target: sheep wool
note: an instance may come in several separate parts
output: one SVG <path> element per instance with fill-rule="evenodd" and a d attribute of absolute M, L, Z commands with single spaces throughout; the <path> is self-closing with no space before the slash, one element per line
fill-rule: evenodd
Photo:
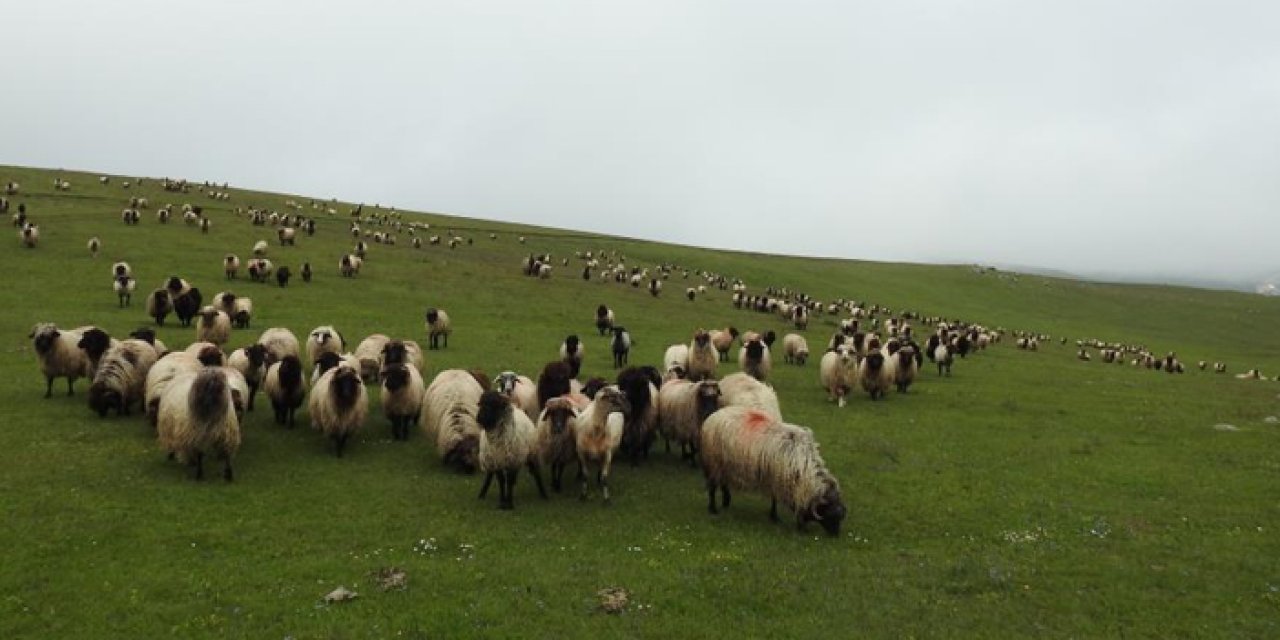
<path fill-rule="evenodd" d="M 773 389 L 745 373 L 739 372 L 727 376 L 719 381 L 723 406 L 739 406 L 761 410 L 780 421 L 782 419 L 777 396 Z"/>
<path fill-rule="evenodd" d="M 788 363 L 803 366 L 807 360 L 809 353 L 809 348 L 806 340 L 804 337 L 794 333 L 788 333 L 783 339 L 784 361 Z"/>
<path fill-rule="evenodd" d="M 479 439 L 478 460 L 480 470 L 486 474 L 480 493 L 480 498 L 484 498 L 494 477 L 499 478 L 499 509 L 514 509 L 513 491 L 520 466 L 527 466 L 535 479 L 540 494 L 545 500 L 547 496 L 543 486 L 534 449 L 537 433 L 533 422 L 521 411 L 517 411 L 508 398 L 498 391 L 485 391 L 478 402 L 476 420 L 481 430 Z"/>
<path fill-rule="evenodd" d="M 436 444 L 438 454 L 444 463 L 464 472 L 473 472 L 478 464 L 476 456 L 479 442 L 479 428 L 475 416 L 480 397 L 485 390 L 475 376 L 469 371 L 458 369 L 441 371 L 431 382 L 424 397 L 422 429 L 425 436 Z"/>
<path fill-rule="evenodd" d="M 231 330 L 231 322 L 228 314 L 211 306 L 206 306 L 197 314 L 199 318 L 196 324 L 196 341 L 209 342 L 220 346 L 229 341 Z"/>
<path fill-rule="evenodd" d="M 360 364 L 359 369 L 361 379 L 366 383 L 376 381 L 381 365 L 381 355 L 386 345 L 390 342 L 390 338 L 384 334 L 377 333 L 369 336 L 362 340 L 355 349 L 354 354 Z"/>
<path fill-rule="evenodd" d="M 529 417 L 531 422 L 537 419 L 539 407 L 537 388 L 531 379 L 511 371 L 504 371 L 494 378 L 492 387 L 500 393 Z"/>
<path fill-rule="evenodd" d="M 253 410 L 255 396 L 262 382 L 265 371 L 267 351 L 263 345 L 256 343 L 247 347 L 237 349 L 228 356 L 226 366 L 236 370 L 242 375 L 248 387 L 247 410 Z"/>
<path fill-rule="evenodd" d="M 710 415 L 721 408 L 722 397 L 718 381 L 710 380 L 695 382 L 684 380 L 676 380 L 663 385 L 659 391 L 657 401 L 660 431 L 667 439 L 676 441 L 681 446 L 681 457 L 696 465 L 696 457 L 699 444 L 701 425 Z"/>
<path fill-rule="evenodd" d="M 90 359 L 78 346 L 82 338 L 80 331 L 62 330 L 52 323 L 42 323 L 34 326 L 29 336 L 33 341 L 33 346 L 39 362 L 42 375 L 47 379 L 45 399 L 51 397 L 53 383 L 56 378 L 65 377 L 67 381 L 67 396 L 73 395 L 73 382 L 82 377 L 90 377 Z"/>
<path fill-rule="evenodd" d="M 410 426 L 417 422 L 422 411 L 423 398 L 425 391 L 422 376 L 416 368 L 407 363 L 393 363 L 382 370 L 381 400 L 384 416 L 391 422 L 394 440 L 407 440 Z"/>
<path fill-rule="evenodd" d="M 199 372 L 205 365 L 198 360 L 194 355 L 184 352 L 172 352 L 158 359 L 149 370 L 145 379 L 144 388 L 144 409 L 147 420 L 154 428 L 157 424 L 158 411 L 160 400 L 174 380 L 184 375 L 193 375 Z"/>
<path fill-rule="evenodd" d="M 319 354 L 326 353 L 342 354 L 345 349 L 345 342 L 341 334 L 333 326 L 325 325 L 313 329 L 308 335 L 306 346 L 307 361 L 316 362 Z"/>
<path fill-rule="evenodd" d="M 820 381 L 824 389 L 828 390 L 828 400 L 837 402 L 839 407 L 845 407 L 846 399 L 857 383 L 857 363 L 855 355 L 851 347 L 847 345 L 841 345 L 834 350 L 825 352 L 820 362 Z"/>
<path fill-rule="evenodd" d="M 307 403 L 312 427 L 331 439 L 337 457 L 342 457 L 349 438 L 363 427 L 368 411 L 368 394 L 360 379 L 358 369 L 341 364 L 324 373 L 313 386 Z"/>
<path fill-rule="evenodd" d="M 290 428 L 294 426 L 295 413 L 302 404 L 307 392 L 306 378 L 303 374 L 302 364 L 297 355 L 290 354 L 271 364 L 267 369 L 263 383 L 263 389 L 272 405 L 276 424 Z"/>
<path fill-rule="evenodd" d="M 451 331 L 451 324 L 449 316 L 443 309 L 428 308 L 425 317 L 425 325 L 428 332 L 429 342 L 429 349 L 435 350 L 441 348 L 447 348 L 449 335 Z"/>
<path fill-rule="evenodd" d="M 719 353 L 713 343 L 709 332 L 699 329 L 695 334 L 688 348 L 688 378 L 694 382 L 706 379 L 714 379 L 719 359 Z"/>
<path fill-rule="evenodd" d="M 111 409 L 115 409 L 118 415 L 129 415 L 131 405 L 143 403 L 147 373 L 157 359 L 154 347 L 143 340 L 126 339 L 111 347 L 102 358 L 89 389 L 89 407 L 104 418 Z"/>
<path fill-rule="evenodd" d="M 900 393 L 907 393 L 909 387 L 913 383 L 918 372 L 918 364 L 916 358 L 916 353 L 913 347 L 904 347 L 888 358 L 886 365 L 888 372 L 888 377 Z"/>
<path fill-rule="evenodd" d="M 679 373 L 673 377 L 684 379 L 687 376 L 689 355 L 689 348 L 686 344 L 670 345 L 666 350 L 663 357 L 663 372 L 670 374 L 675 372 Z"/>
<path fill-rule="evenodd" d="M 771 359 L 768 346 L 762 338 L 757 336 L 750 339 L 744 339 L 743 345 L 739 351 L 738 362 L 742 371 L 762 382 L 767 379 L 771 371 Z"/>
<path fill-rule="evenodd" d="M 588 463 L 597 464 L 597 481 L 606 504 L 610 502 L 608 479 L 613 456 L 621 444 L 627 414 L 632 411 L 625 395 L 615 386 L 605 386 L 597 392 L 594 399 L 580 415 L 575 424 L 575 445 L 582 474 L 580 498 L 584 500 L 588 497 Z"/>
<path fill-rule="evenodd" d="M 297 338 L 288 328 L 276 327 L 264 330 L 256 343 L 263 345 L 269 357 L 274 361 L 281 360 L 287 356 L 299 357 L 300 353 L 299 343 Z"/>
<path fill-rule="evenodd" d="M 712 342 L 718 353 L 720 362 L 728 362 L 731 349 L 734 342 L 738 337 L 739 333 L 737 329 L 733 327 L 728 327 L 723 330 L 712 330 L 710 333 Z"/>
<path fill-rule="evenodd" d="M 226 481 L 233 481 L 233 459 L 241 443 L 240 425 L 235 410 L 232 387 L 222 369 L 208 368 L 195 373 L 183 375 L 173 381 L 160 398 L 157 411 L 157 430 L 160 447 L 173 455 L 180 461 L 195 468 L 195 480 L 203 480 L 203 461 L 206 456 L 216 457 L 224 462 L 223 476 Z"/>
<path fill-rule="evenodd" d="M 552 490 L 561 492 L 562 486 L 563 474 L 568 465 L 577 459 L 574 435 L 578 415 L 576 406 L 570 398 L 559 396 L 547 400 L 536 424 L 536 436 L 534 450 L 541 463 L 549 467 Z"/>

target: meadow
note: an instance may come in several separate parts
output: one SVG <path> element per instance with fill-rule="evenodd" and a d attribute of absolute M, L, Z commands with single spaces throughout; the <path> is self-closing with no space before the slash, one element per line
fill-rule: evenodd
<path fill-rule="evenodd" d="M 101 186 L 97 174 L 4 166 L 0 181 L 22 183 L 18 197 L 42 231 L 38 248 L 22 249 L 14 233 L 0 255 L 7 277 L 0 295 L 5 317 L 0 372 L 0 637 L 225 637 L 364 638 L 464 636 L 814 637 L 1276 637 L 1280 632 L 1280 430 L 1280 382 L 1235 379 L 1249 367 L 1280 375 L 1280 299 L 1190 288 L 1090 283 L 977 269 L 737 253 L 422 213 L 402 215 L 474 240 L 470 245 L 412 248 L 406 231 L 395 246 L 374 245 L 358 278 L 339 278 L 336 261 L 354 244 L 347 228 L 352 202 L 327 203 L 330 194 L 285 195 L 232 189 L 230 202 L 163 192 L 154 177 L 124 190 L 122 175 Z M 28 334 L 34 324 L 99 325 L 117 337 L 146 324 L 144 294 L 177 273 L 210 295 L 226 288 L 255 299 L 254 329 L 234 333 L 230 346 L 250 345 L 266 327 L 285 326 L 301 336 L 317 325 L 334 324 L 352 344 L 374 332 L 426 342 L 422 313 L 431 306 L 447 309 L 455 323 L 448 349 L 428 352 L 426 379 L 447 368 L 511 369 L 535 377 L 568 333 L 586 340 L 584 375 L 614 376 L 608 344 L 592 327 L 595 306 L 607 303 L 637 340 L 630 361 L 657 365 L 665 348 L 704 327 L 789 331 L 780 317 L 732 308 L 729 292 L 712 289 L 691 303 L 678 270 L 659 297 L 629 286 L 582 280 L 575 251 L 625 254 L 629 266 L 668 263 L 740 277 L 754 294 L 773 284 L 829 300 L 840 297 L 1055 336 L 1036 353 L 1015 350 L 1012 338 L 960 361 L 945 379 L 926 365 L 911 392 L 873 403 L 863 393 L 839 410 L 818 385 L 816 356 L 803 368 L 775 362 L 773 380 L 787 421 L 813 428 L 850 509 L 839 538 L 767 520 L 768 498 L 741 492 L 720 516 L 708 515 L 701 473 L 658 448 L 646 463 L 615 465 L 612 506 L 577 499 L 576 486 L 540 501 L 526 473 L 516 487 L 514 512 L 477 499 L 481 478 L 448 472 L 419 432 L 395 443 L 373 392 L 369 422 L 340 460 L 305 422 L 291 430 L 274 426 L 265 402 L 247 416 L 235 482 L 197 481 L 159 449 L 141 417 L 101 419 L 86 407 L 87 381 L 48 400 Z M 1144 343 L 1159 355 L 1173 350 L 1190 369 L 1182 376 L 1076 359 L 1075 339 Z M 317 233 L 288 248 L 232 210 L 250 205 L 283 211 L 287 198 L 308 204 L 313 196 L 338 213 L 302 209 L 319 220 Z M 246 260 L 256 239 L 270 241 L 269 257 L 295 270 L 290 286 L 224 280 L 221 257 L 231 251 Z M 179 221 L 160 226 L 153 216 L 158 204 L 201 204 L 214 225 L 207 235 Z M 119 308 L 108 277 L 111 262 L 130 261 L 140 284 L 131 307 Z M 528 279 L 519 271 L 523 256 L 546 251 L 557 259 L 551 280 Z M 835 329 L 837 317 L 816 315 L 805 334 L 816 353 Z M 631 601 L 621 614 L 601 611 L 598 591 L 625 588 Z M 150 198 L 140 225 L 125 227 L 119 213 L 131 195 Z M 407 572 L 407 588 L 382 592 L 373 575 L 390 566 Z M 171 318 L 157 335 L 174 349 L 195 337 Z M 352 602 L 325 604 L 322 596 L 341 585 L 361 594 Z M 1196 370 L 1198 360 L 1228 362 L 1226 376 Z M 317 271 L 310 285 L 295 276 L 307 259 Z M 96 260 L 84 247 L 95 234 L 105 246 Z M 72 183 L 68 193 L 51 189 L 55 174 Z"/>

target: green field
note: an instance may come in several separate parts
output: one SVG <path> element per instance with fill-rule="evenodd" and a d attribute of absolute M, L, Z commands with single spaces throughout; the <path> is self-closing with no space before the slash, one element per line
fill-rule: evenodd
<path fill-rule="evenodd" d="M 125 190 L 118 175 L 102 187 L 96 175 L 0 166 L 0 183 L 19 181 L 23 202 L 42 233 L 38 248 L 23 249 L 14 234 L 2 256 L 7 282 L 0 292 L 6 328 L 0 366 L 0 638 L 176 637 L 353 638 L 469 636 L 718 637 L 1276 637 L 1280 635 L 1280 430 L 1280 382 L 1236 380 L 1246 368 L 1280 375 L 1280 299 L 1186 288 L 1096 284 L 950 266 L 907 265 L 734 253 L 427 214 L 403 215 L 474 239 L 473 245 L 412 247 L 406 230 L 396 246 L 374 245 L 358 278 L 339 278 L 336 260 L 352 246 L 345 202 L 334 216 L 316 210 L 320 231 L 290 247 L 277 247 L 272 228 L 252 227 L 233 207 L 283 208 L 289 196 L 232 189 L 230 202 L 161 191 L 157 179 Z M 445 368 L 511 369 L 535 377 L 568 333 L 581 335 L 588 349 L 583 375 L 613 376 L 608 345 L 592 328 L 595 305 L 607 303 L 637 340 L 631 362 L 658 364 L 664 350 L 702 326 L 787 330 L 778 317 L 733 308 L 724 290 L 687 302 L 679 271 L 658 299 L 630 286 L 582 281 L 574 251 L 617 251 L 634 267 L 669 263 L 741 277 L 754 293 L 774 284 L 827 300 L 843 297 L 1055 336 L 1037 353 L 1016 350 L 1011 339 L 957 363 L 950 379 L 926 368 L 911 393 L 872 403 L 864 393 L 839 410 L 818 385 L 816 356 L 802 369 L 775 362 L 773 379 L 786 420 L 815 430 L 828 465 L 840 480 L 850 514 L 839 539 L 767 520 L 768 499 L 743 493 L 719 517 L 706 514 L 702 474 L 659 450 L 641 467 L 615 465 L 612 506 L 578 500 L 574 489 L 541 502 L 527 474 L 520 477 L 513 513 L 475 499 L 482 478 L 447 472 L 420 433 L 395 443 L 374 394 L 367 427 L 338 460 L 302 416 L 293 431 L 274 426 L 265 400 L 247 418 L 235 482 L 197 481 L 160 451 L 141 417 L 100 419 L 86 407 L 87 381 L 48 400 L 28 334 L 33 324 L 98 325 L 119 337 L 146 323 L 144 295 L 172 273 L 184 276 L 209 296 L 226 288 L 255 299 L 254 330 L 235 332 L 231 346 L 249 345 L 268 326 L 285 326 L 301 336 L 317 325 L 333 324 L 353 343 L 374 332 L 426 342 L 421 316 L 428 306 L 447 308 L 456 327 L 447 350 L 427 353 L 427 380 Z M 1075 339 L 1142 342 L 1159 355 L 1172 350 L 1191 367 L 1184 376 L 1076 360 Z M 296 272 L 290 287 L 224 281 L 220 259 L 229 251 L 247 259 L 256 239 L 270 241 L 270 258 Z M 154 220 L 159 203 L 202 205 L 214 224 L 208 236 L 178 221 L 162 226 Z M 116 258 L 131 262 L 140 285 L 131 308 L 118 309 L 108 270 Z M 556 256 L 555 276 L 546 282 L 523 277 L 519 262 L 530 251 Z M 632 601 L 621 615 L 601 612 L 597 592 L 609 586 L 627 589 Z M 382 592 L 371 574 L 392 565 L 408 572 L 407 590 Z M 119 218 L 130 194 L 151 199 L 140 225 L 127 228 Z M 835 328 L 836 317 L 816 316 L 806 335 L 816 352 Z M 195 338 L 171 319 L 158 334 L 173 349 Z M 321 597 L 341 584 L 361 594 L 354 602 L 326 605 Z M 1196 371 L 1197 360 L 1227 362 L 1228 376 Z M 304 259 L 317 268 L 312 284 L 295 277 Z M 96 260 L 84 246 L 96 234 L 105 246 Z M 54 174 L 72 182 L 69 193 L 51 189 Z"/>

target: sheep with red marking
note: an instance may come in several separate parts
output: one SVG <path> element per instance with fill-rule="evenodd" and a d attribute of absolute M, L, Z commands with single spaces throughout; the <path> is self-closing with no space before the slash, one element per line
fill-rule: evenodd
<path fill-rule="evenodd" d="M 737 406 L 761 410 L 779 420 L 782 420 L 777 393 L 773 389 L 745 373 L 739 372 L 727 376 L 719 381 L 723 406 Z"/>

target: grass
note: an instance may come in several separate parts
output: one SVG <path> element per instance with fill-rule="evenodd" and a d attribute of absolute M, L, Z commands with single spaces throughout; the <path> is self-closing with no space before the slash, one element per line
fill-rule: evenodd
<path fill-rule="evenodd" d="M 145 324 L 144 292 L 177 272 L 210 294 L 226 287 L 255 298 L 255 330 L 235 332 L 233 346 L 248 344 L 267 326 L 287 326 L 300 336 L 319 324 L 334 324 L 353 342 L 375 331 L 425 341 L 421 315 L 428 305 L 448 309 L 456 327 L 448 350 L 428 353 L 427 380 L 444 368 L 514 369 L 534 376 L 569 332 L 587 339 L 586 375 L 611 375 L 609 349 L 590 324 L 595 305 L 607 302 L 637 339 L 632 362 L 651 363 L 698 327 L 786 329 L 778 318 L 732 309 L 725 291 L 688 303 L 678 274 L 658 299 L 633 288 L 580 280 L 575 263 L 542 282 L 519 276 L 519 260 L 529 252 L 619 251 L 635 266 L 669 262 L 741 277 L 754 289 L 782 284 L 826 300 L 840 296 L 1061 336 L 1145 343 L 1155 351 L 1280 374 L 1280 301 L 1235 293 L 1168 287 L 1094 284 L 949 266 L 905 265 L 732 253 L 425 214 L 404 215 L 475 238 L 473 246 L 411 248 L 404 232 L 397 247 L 374 246 L 358 279 L 338 278 L 336 258 L 350 247 L 345 202 L 295 247 L 271 247 L 276 263 L 316 265 L 316 282 L 278 287 L 222 280 L 221 257 L 273 236 L 232 215 L 232 206 L 282 207 L 287 196 L 234 190 L 231 203 L 163 193 L 154 179 L 126 192 L 118 176 L 106 187 L 89 174 L 0 166 L 0 183 L 15 179 L 42 236 L 39 248 L 4 250 L 6 328 L 0 364 L 0 582 L 0 637 L 245 637 L 358 638 L 533 635 L 718 636 L 1025 636 L 1272 637 L 1280 633 L 1280 507 L 1274 487 L 1280 470 L 1280 427 L 1263 420 L 1280 412 L 1280 384 L 1191 371 L 1181 377 L 1074 359 L 1074 345 L 1020 353 L 1007 342 L 958 363 L 950 379 L 926 370 L 910 394 L 875 403 L 860 395 L 843 410 L 825 402 L 814 363 L 801 369 L 776 363 L 774 380 L 787 420 L 814 428 L 828 464 L 841 480 L 851 514 L 839 539 L 768 522 L 766 498 L 743 494 L 719 517 L 708 516 L 700 474 L 659 451 L 645 466 L 615 466 L 613 507 L 563 494 L 540 502 L 526 474 L 517 486 L 514 513 L 476 499 L 480 478 L 446 472 L 420 434 L 395 443 L 374 399 L 367 428 L 339 461 L 310 429 L 277 429 L 265 410 L 248 415 L 235 483 L 196 482 L 162 454 L 141 419 L 100 419 L 86 408 L 84 381 L 73 398 L 41 399 L 43 384 L 26 334 L 35 322 L 100 325 L 116 336 Z M 153 220 L 156 204 L 201 203 L 214 221 L 211 233 Z M 130 309 L 119 309 L 106 274 L 115 258 L 132 262 L 141 290 Z M 149 196 L 152 206 L 138 227 L 124 227 L 118 216 L 129 194 Z M 633 599 L 622 615 L 600 612 L 596 591 L 623 586 Z M 390 565 L 408 571 L 408 589 L 381 593 L 371 574 Z M 815 349 L 831 334 L 835 319 L 823 315 L 806 332 Z M 361 594 L 354 602 L 324 606 L 322 596 L 342 584 Z M 194 331 L 167 325 L 158 333 L 171 347 L 188 344 Z M 103 256 L 91 260 L 84 244 L 94 234 L 104 241 Z M 69 194 L 51 191 L 54 174 L 72 181 Z"/>

